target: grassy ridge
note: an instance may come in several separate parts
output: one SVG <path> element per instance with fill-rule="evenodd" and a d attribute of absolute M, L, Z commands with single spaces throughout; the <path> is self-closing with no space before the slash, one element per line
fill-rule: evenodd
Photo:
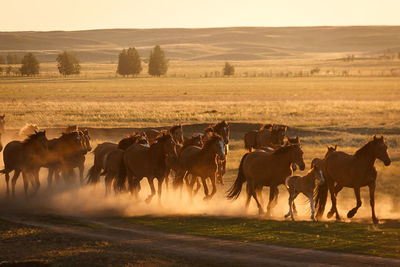
<path fill-rule="evenodd" d="M 147 217 L 134 217 L 124 218 L 123 220 L 130 223 L 148 226 L 158 230 L 170 232 L 204 236 L 242 241 L 247 242 L 258 242 L 267 244 L 316 249 L 352 253 L 365 254 L 379 256 L 400 258 L 400 225 L 399 221 L 393 221 L 389 220 L 378 226 L 374 226 L 361 223 L 310 222 L 298 221 L 299 222 L 283 221 L 277 221 L 254 219 L 219 217 L 190 216 L 186 217 L 179 216 L 157 217 Z"/>

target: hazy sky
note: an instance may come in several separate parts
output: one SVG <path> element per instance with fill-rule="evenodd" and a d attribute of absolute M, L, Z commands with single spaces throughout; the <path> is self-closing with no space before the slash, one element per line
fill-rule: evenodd
<path fill-rule="evenodd" d="M 178 27 L 214 27 L 237 26 L 307 26 L 330 25 L 400 25 L 400 0 L 271 0 L 138 0 L 62 0 L 0 0 L 1 13 L 0 18 L 0 31 L 43 30 L 74 30 L 108 28 L 155 28 Z"/>

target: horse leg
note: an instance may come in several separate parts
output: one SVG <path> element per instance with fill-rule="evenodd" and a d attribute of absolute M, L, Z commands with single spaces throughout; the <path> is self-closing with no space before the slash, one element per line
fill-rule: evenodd
<path fill-rule="evenodd" d="M 267 216 L 272 216 L 271 213 L 272 208 L 275 206 L 274 203 L 276 200 L 275 195 L 277 192 L 277 187 L 275 186 L 270 186 L 269 203 L 268 201 L 267 210 Z"/>
<path fill-rule="evenodd" d="M 165 178 L 158 178 L 158 199 L 159 205 L 161 205 L 161 201 L 162 189 L 162 185 Z"/>
<path fill-rule="evenodd" d="M 257 204 L 257 206 L 259 210 L 259 215 L 262 215 L 264 213 L 263 208 L 258 199 L 257 196 L 254 186 L 255 185 L 250 185 L 249 187 L 249 191 L 251 195 L 252 195 L 255 200 Z"/>
<path fill-rule="evenodd" d="M 201 180 L 203 184 L 205 197 L 204 196 L 203 200 L 207 200 L 209 197 L 209 192 L 208 187 L 206 181 L 206 179 L 202 177 L 201 176 Z"/>
<path fill-rule="evenodd" d="M 145 202 L 148 204 L 150 203 L 152 199 L 156 192 L 155 190 L 154 183 L 154 178 L 147 178 L 151 189 L 151 194 L 146 198 Z"/>
<path fill-rule="evenodd" d="M 311 213 L 311 220 L 314 221 L 315 221 L 315 216 L 314 218 L 315 210 L 314 203 L 313 194 L 311 194 L 307 196 L 310 201 Z"/>
<path fill-rule="evenodd" d="M 333 217 L 332 216 L 334 212 L 336 215 L 336 220 L 340 221 L 339 220 L 341 219 L 339 214 L 337 210 L 336 201 L 336 197 L 334 184 L 333 183 L 329 183 L 331 184 L 328 184 L 328 188 L 331 196 L 332 207 L 331 209 L 332 213 L 328 213 L 328 218 Z M 330 214 L 330 217 L 329 216 Z"/>
<path fill-rule="evenodd" d="M 210 199 L 215 195 L 217 190 L 216 189 L 216 175 L 212 176 L 210 176 L 211 181 L 212 185 L 212 190 L 211 194 L 210 194 L 208 199 Z"/>
<path fill-rule="evenodd" d="M 28 196 L 28 190 L 29 182 L 27 178 L 28 178 L 27 175 L 28 174 L 24 171 L 22 171 L 22 174 L 24 186 L 25 197 L 27 198 Z"/>
<path fill-rule="evenodd" d="M 9 196 L 9 192 L 10 194 L 9 189 L 9 181 L 10 179 L 9 172 L 5 172 L 5 177 L 7 189 L 7 199 Z"/>
<path fill-rule="evenodd" d="M 285 218 L 289 217 L 290 216 L 293 222 L 295 220 L 294 217 L 292 208 L 293 206 L 294 199 L 297 197 L 298 193 L 297 193 L 293 191 L 291 192 L 290 193 L 289 200 L 288 202 L 289 206 L 289 210 L 287 214 L 286 213 Z"/>
<path fill-rule="evenodd" d="M 292 204 L 293 213 L 296 217 L 298 213 L 297 212 L 296 206 L 294 200 Z"/>
<path fill-rule="evenodd" d="M 80 162 L 79 167 L 78 165 L 80 180 L 80 184 L 83 185 L 84 183 L 84 162 Z"/>
<path fill-rule="evenodd" d="M 375 201 L 374 197 L 375 187 L 376 186 L 375 181 L 370 184 L 369 185 L 369 189 L 370 203 L 372 214 L 372 219 L 374 224 L 378 224 L 379 220 L 377 218 L 375 214 Z"/>
<path fill-rule="evenodd" d="M 338 193 L 343 189 L 343 186 L 338 184 L 336 184 L 334 189 L 334 193 L 337 198 Z M 335 211 L 333 204 L 330 210 L 327 215 L 328 218 L 331 218 L 335 212 Z"/>
<path fill-rule="evenodd" d="M 356 197 L 356 201 L 357 201 L 356 207 L 350 210 L 347 215 L 348 218 L 352 218 L 356 213 L 359 208 L 362 204 L 361 198 L 360 195 L 360 188 L 358 187 L 356 188 L 354 188 L 354 192 Z"/>
<path fill-rule="evenodd" d="M 19 170 L 15 170 L 13 175 L 12 182 L 12 197 L 15 198 L 15 186 L 18 178 L 21 172 L 21 170 L 17 169 Z"/>
<path fill-rule="evenodd" d="M 111 188 L 111 184 L 113 179 L 113 175 L 109 173 L 107 173 L 104 182 L 105 180 L 105 196 L 108 196 L 109 192 L 110 194 Z"/>
<path fill-rule="evenodd" d="M 197 194 L 201 187 L 200 180 L 199 178 L 196 178 L 195 182 L 196 180 L 196 187 L 193 192 L 194 192 L 194 196 Z"/>
<path fill-rule="evenodd" d="M 246 203 L 245 205 L 247 211 L 250 203 L 251 197 L 252 196 L 250 192 L 249 183 L 246 184 L 246 189 L 247 197 Z"/>
<path fill-rule="evenodd" d="M 39 173 L 40 169 L 35 169 L 33 172 L 34 179 L 35 185 L 35 190 L 33 195 L 35 195 L 38 191 L 40 187 Z"/>
<path fill-rule="evenodd" d="M 54 179 L 52 179 L 54 171 L 52 167 L 49 167 L 48 170 L 48 178 L 47 176 L 48 183 L 47 187 L 49 190 L 52 186 L 52 180 Z"/>

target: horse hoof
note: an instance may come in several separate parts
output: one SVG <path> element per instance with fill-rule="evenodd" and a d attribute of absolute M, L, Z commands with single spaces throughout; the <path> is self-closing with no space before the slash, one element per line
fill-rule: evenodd
<path fill-rule="evenodd" d="M 145 201 L 147 205 L 148 204 L 151 202 L 152 198 L 148 197 L 148 199 L 147 197 Z"/>
<path fill-rule="evenodd" d="M 372 218 L 373 222 L 375 225 L 379 224 L 379 220 L 376 218 Z"/>
<path fill-rule="evenodd" d="M 353 218 L 356 212 L 356 210 L 350 210 L 347 214 L 347 218 Z"/>
<path fill-rule="evenodd" d="M 328 211 L 327 218 L 329 219 L 333 216 L 334 212 L 335 211 L 330 211 L 329 213 Z"/>
<path fill-rule="evenodd" d="M 290 215 L 291 214 L 286 214 L 285 213 L 284 218 L 288 218 Z"/>

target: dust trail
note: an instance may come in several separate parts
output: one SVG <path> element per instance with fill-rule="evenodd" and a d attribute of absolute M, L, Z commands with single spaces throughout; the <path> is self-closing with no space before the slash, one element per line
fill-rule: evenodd
<path fill-rule="evenodd" d="M 201 189 L 192 202 L 184 189 L 181 197 L 179 191 L 175 191 L 170 187 L 168 192 L 164 186 L 160 205 L 157 194 L 149 205 L 144 201 L 150 192 L 147 180 L 143 179 L 141 183 L 142 189 L 137 200 L 128 193 L 124 193 L 116 195 L 112 193 L 106 197 L 104 183 L 100 183 L 96 186 L 62 185 L 55 185 L 52 190 L 46 190 L 47 185 L 44 183 L 36 196 L 25 200 L 21 187 L 17 192 L 18 196 L 15 200 L 4 198 L 4 186 L 0 193 L 0 205 L 3 210 L 24 212 L 47 213 L 74 216 L 130 216 L 153 215 L 157 216 L 174 215 L 199 215 L 222 216 L 233 216 L 269 219 L 264 216 L 258 216 L 258 210 L 253 200 L 247 212 L 245 208 L 245 194 L 242 193 L 238 200 L 232 201 L 226 199 L 225 194 L 227 187 L 218 186 L 218 192 L 211 201 L 203 201 L 203 193 Z M 393 211 L 393 200 L 389 197 L 382 198 L 378 197 L 376 205 L 377 216 L 381 219 L 400 219 L 400 212 Z M 288 210 L 288 195 L 283 185 L 280 190 L 278 203 L 274 210 L 272 219 L 283 220 Z M 296 200 L 299 215 L 297 220 L 309 220 L 310 214 L 310 209 L 305 197 L 299 196 Z M 339 195 L 338 202 L 339 211 L 344 219 L 347 213 L 355 204 L 355 198 Z M 356 220 L 363 219 L 370 219 L 371 215 L 368 196 L 363 201 L 363 205 L 355 217 Z M 265 207 L 268 199 L 268 190 L 263 190 Z M 326 208 L 330 208 L 329 200 Z"/>

